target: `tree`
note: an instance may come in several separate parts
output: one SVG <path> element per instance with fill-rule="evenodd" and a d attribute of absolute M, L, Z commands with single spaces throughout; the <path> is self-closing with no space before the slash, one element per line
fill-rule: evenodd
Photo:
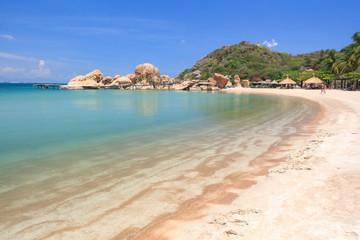
<path fill-rule="evenodd" d="M 275 80 L 281 79 L 283 76 L 282 72 L 280 71 L 274 71 L 267 74 L 267 75 L 270 79 Z"/>
<path fill-rule="evenodd" d="M 330 72 L 334 72 L 337 62 L 337 51 L 335 49 L 331 49 L 333 50 L 330 50 L 321 63 L 323 70 Z"/>
<path fill-rule="evenodd" d="M 259 71 L 257 71 L 250 73 L 249 76 L 252 81 L 258 81 L 260 79 L 261 75 Z"/>
<path fill-rule="evenodd" d="M 360 64 L 360 32 L 356 32 L 352 37 L 354 43 L 351 44 L 343 48 L 341 51 L 343 53 L 343 57 L 340 60 L 336 66 L 336 71 L 338 75 L 349 72 L 353 72 L 353 73 L 359 68 Z"/>
<path fill-rule="evenodd" d="M 359 68 L 360 64 L 360 32 L 356 32 L 352 37 L 354 43 L 350 44 L 349 47 L 349 54 L 348 58 L 350 67 L 352 71 L 353 72 L 354 72 Z"/>

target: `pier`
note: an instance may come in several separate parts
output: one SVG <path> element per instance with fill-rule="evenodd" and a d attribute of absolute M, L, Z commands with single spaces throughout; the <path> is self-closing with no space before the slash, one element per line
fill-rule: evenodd
<path fill-rule="evenodd" d="M 35 84 L 34 83 L 33 88 L 44 89 L 60 89 L 60 85 L 56 84 Z"/>

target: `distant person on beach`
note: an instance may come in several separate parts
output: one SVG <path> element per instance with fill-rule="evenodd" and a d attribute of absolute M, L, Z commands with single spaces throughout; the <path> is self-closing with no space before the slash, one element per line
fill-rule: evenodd
<path fill-rule="evenodd" d="M 327 85 L 323 84 L 321 86 L 321 95 L 322 93 L 326 94 L 326 86 Z"/>

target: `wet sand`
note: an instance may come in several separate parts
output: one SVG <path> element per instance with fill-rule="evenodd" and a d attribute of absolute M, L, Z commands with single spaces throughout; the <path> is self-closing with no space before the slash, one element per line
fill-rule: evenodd
<path fill-rule="evenodd" d="M 320 103 L 323 108 L 318 116 L 297 134 L 290 137 L 280 145 L 255 159 L 250 165 L 252 169 L 247 172 L 229 175 L 224 182 L 215 185 L 209 186 L 201 196 L 182 205 L 176 213 L 162 216 L 135 235 L 126 237 L 120 234 L 116 239 L 276 239 L 360 239 L 360 151 L 359 145 L 360 93 L 337 90 L 328 90 L 326 95 L 320 95 L 320 91 L 297 89 L 293 90 L 271 89 L 229 89 L 224 92 L 239 94 L 272 94 L 305 98 Z"/>

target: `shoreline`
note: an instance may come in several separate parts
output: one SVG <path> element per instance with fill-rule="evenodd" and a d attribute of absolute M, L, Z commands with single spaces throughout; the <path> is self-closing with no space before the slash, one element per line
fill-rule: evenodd
<path fill-rule="evenodd" d="M 91 235 L 108 239 L 320 239 L 336 238 L 343 239 L 358 239 L 360 204 L 356 197 L 360 195 L 358 180 L 360 171 L 356 157 L 360 152 L 356 148 L 359 129 L 356 124 L 360 116 L 360 108 L 355 106 L 360 99 L 355 92 L 329 91 L 327 95 L 320 95 L 320 91 L 268 89 L 228 89 L 222 92 L 234 94 L 245 94 L 244 99 L 252 99 L 246 94 L 285 95 L 279 109 L 257 128 L 255 123 L 242 126 L 251 137 L 245 141 L 241 141 L 244 132 L 218 132 L 212 135 L 211 140 L 197 150 L 199 157 L 211 146 L 216 148 L 216 153 L 210 153 L 187 167 L 176 166 L 168 171 L 161 177 L 156 174 L 167 168 L 166 160 L 171 161 L 174 155 L 161 155 L 157 162 L 165 162 L 147 173 L 135 170 L 127 176 L 128 181 L 115 176 L 124 177 L 123 166 L 115 164 L 109 172 L 106 164 L 102 165 L 103 175 L 87 178 L 88 171 L 75 173 L 81 181 L 81 176 L 85 177 L 84 188 L 73 188 L 70 181 L 58 179 L 55 184 L 48 182 L 48 186 L 63 191 L 48 198 L 44 191 L 43 207 L 30 201 L 26 211 L 17 208 L 11 209 L 11 204 L 4 205 L 4 214 L 13 214 L 20 210 L 18 215 L 8 227 L 8 237 L 19 239 L 25 236 L 37 236 L 42 239 L 56 239 L 76 236 L 81 239 Z M 149 185 L 143 185 L 138 193 L 132 187 L 139 174 L 143 174 Z M 14 191 L 8 200 L 17 202 L 22 193 L 21 188 Z M 179 159 L 190 163 L 191 155 L 180 155 Z M 127 198 L 122 189 L 135 193 Z M 33 189 L 42 189 L 43 184 L 33 184 Z M 34 213 L 47 212 L 36 218 L 31 217 Z M 94 209 L 88 217 L 82 213 L 90 209 Z M 296 102 L 304 107 L 299 108 L 287 102 Z M 147 166 L 141 163 L 135 166 L 140 170 Z M 263 114 L 272 112 L 263 108 Z M 242 163 L 244 156 L 250 160 Z M 158 155 L 156 151 L 148 159 Z M 302 99 L 291 100 L 289 96 Z M 227 105 L 236 108 L 230 101 Z M 62 212 L 60 219 L 56 212 Z M 10 235 L 16 231 L 20 235 Z M 92 186 L 95 181 L 98 187 Z M 345 209 L 337 209 L 343 205 Z M 256 103 L 261 105 L 264 100 Z"/>
<path fill-rule="evenodd" d="M 360 169 L 356 156 L 360 153 L 355 144 L 359 139 L 358 135 L 359 129 L 356 125 L 360 115 L 360 108 L 352 106 L 360 99 L 356 92 L 352 93 L 336 90 L 328 90 L 326 95 L 320 95 L 320 91 L 297 89 L 286 90 L 280 89 L 255 89 L 237 88 L 224 90 L 225 93 L 242 94 L 259 94 L 298 97 L 319 103 L 322 109 L 319 116 L 305 126 L 307 133 L 301 132 L 294 135 L 287 146 L 280 146 L 275 153 L 273 148 L 265 154 L 272 155 L 269 162 L 263 160 L 265 156 L 261 156 L 259 162 L 253 161 L 250 165 L 255 168 L 249 172 L 229 175 L 225 180 L 230 180 L 238 186 L 228 187 L 227 191 L 223 192 L 224 186 L 211 186 L 220 190 L 218 201 L 209 201 L 206 197 L 206 190 L 203 201 L 198 199 L 185 203 L 177 212 L 167 216 L 161 216 L 142 230 L 140 234 L 126 239 L 290 239 L 327 239 L 331 238 L 350 239 L 359 239 L 360 215 L 359 185 Z M 113 239 L 123 239 L 124 235 L 120 234 Z M 333 154 L 334 146 L 338 148 Z M 344 157 L 348 161 L 341 161 Z M 352 130 L 349 134 L 349 126 Z M 345 119 L 350 122 L 345 123 Z"/>

